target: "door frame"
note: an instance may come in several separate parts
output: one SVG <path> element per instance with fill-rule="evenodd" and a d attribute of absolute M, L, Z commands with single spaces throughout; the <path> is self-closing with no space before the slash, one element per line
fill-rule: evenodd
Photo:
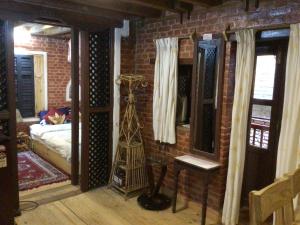
<path fill-rule="evenodd" d="M 41 19 L 47 19 L 53 23 L 45 21 L 45 23 L 59 26 L 72 27 L 72 45 L 75 50 L 74 46 L 79 46 L 79 38 L 74 37 L 78 36 L 80 31 L 99 31 L 121 25 L 122 24 L 113 20 L 103 20 L 101 25 L 100 23 L 91 23 L 91 19 L 85 18 L 77 18 L 72 15 L 66 10 L 59 11 L 52 9 L 46 9 L 41 7 L 33 6 L 29 7 L 23 4 L 11 3 L 4 2 L 6 3 L 0 3 L 0 19 L 5 21 L 7 33 L 6 42 L 10 51 L 7 51 L 7 68 L 9 76 L 8 89 L 10 101 L 9 108 L 12 113 L 10 118 L 9 129 L 13 131 L 12 136 L 9 142 L 9 150 L 7 156 L 11 164 L 8 169 L 10 169 L 12 186 L 15 216 L 21 215 L 20 213 L 18 179 L 17 160 L 16 137 L 16 110 L 15 99 L 14 76 L 14 63 L 13 65 L 14 49 L 13 30 L 15 21 L 19 21 L 34 22 Z M 74 85 L 72 88 L 72 115 L 74 119 L 72 122 L 72 165 L 72 173 L 74 174 L 71 179 L 73 185 L 79 184 L 79 152 L 78 147 L 79 129 L 79 85 L 78 88 Z M 79 84 L 79 58 L 79 51 L 72 51 L 73 60 L 72 61 L 72 73 L 71 77 L 72 83 Z M 109 154 L 112 155 L 112 137 L 110 137 L 109 150 Z M 81 175 L 89 167 L 82 167 Z M 113 71 L 111 68 L 111 72 L 113 75 Z M 84 109 L 84 104 L 81 105 Z M 111 122 L 109 127 L 112 127 Z"/>
<path fill-rule="evenodd" d="M 254 74 L 252 84 L 251 94 L 249 106 L 247 129 L 246 151 L 245 160 L 244 176 L 242 188 L 242 196 L 241 200 L 243 205 L 248 205 L 248 198 L 247 175 L 250 171 L 247 171 L 247 165 L 249 158 L 249 148 L 253 148 L 250 151 L 258 152 L 255 154 L 270 154 L 270 159 L 273 163 L 271 169 L 270 177 L 267 178 L 271 181 L 275 178 L 276 168 L 276 163 L 278 143 L 280 134 L 281 121 L 282 117 L 282 111 L 283 105 L 284 95 L 285 73 L 288 43 L 288 39 L 282 38 L 283 39 L 258 40 L 256 41 L 254 69 Z M 264 55 L 272 54 L 272 53 L 276 54 L 276 69 L 274 79 L 273 96 L 273 100 L 258 100 L 253 98 L 254 92 L 256 73 L 257 56 Z M 263 105 L 271 106 L 271 116 L 268 149 L 263 152 L 259 148 L 254 146 L 250 147 L 249 142 L 251 126 L 252 110 L 252 105 L 260 103 L 267 102 Z M 278 120 L 274 122 L 274 118 L 277 118 Z M 272 153 L 269 148 L 273 148 Z M 273 104 L 268 103 L 271 101 L 273 101 Z M 280 60 L 280 63 L 277 62 Z"/>

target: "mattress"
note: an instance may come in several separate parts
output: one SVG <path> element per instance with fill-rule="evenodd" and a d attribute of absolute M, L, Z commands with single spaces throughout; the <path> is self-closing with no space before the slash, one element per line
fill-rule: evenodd
<path fill-rule="evenodd" d="M 71 124 L 69 123 L 70 124 L 50 125 L 45 125 L 35 124 L 30 126 L 30 134 L 33 140 L 39 141 L 40 142 L 48 147 L 48 148 L 62 156 L 62 157 L 68 161 L 72 160 L 71 159 L 71 145 L 72 141 L 71 134 Z M 79 126 L 79 149 L 81 149 L 81 123 Z"/>

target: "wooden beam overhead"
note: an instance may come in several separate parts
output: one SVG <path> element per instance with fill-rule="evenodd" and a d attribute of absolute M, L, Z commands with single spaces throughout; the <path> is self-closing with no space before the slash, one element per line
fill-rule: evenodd
<path fill-rule="evenodd" d="M 181 13 L 188 12 L 192 11 L 193 7 L 193 5 L 189 3 L 184 2 L 175 0 L 120 0 L 129 4 L 130 3 L 153 8 L 160 10 L 166 10 L 171 11 L 177 13 Z"/>
<path fill-rule="evenodd" d="M 67 27 L 51 27 L 49 28 L 40 30 L 40 31 L 33 32 L 32 35 L 39 36 L 54 36 L 67 34 L 71 33 L 71 28 Z"/>
<path fill-rule="evenodd" d="M 111 18 L 121 20 L 127 19 L 131 19 L 132 17 L 133 16 L 127 13 L 119 12 L 111 10 L 98 8 L 96 7 L 86 5 L 81 3 L 75 3 L 71 0 L 53 0 L 49 1 L 39 0 L 13 0 L 13 1 L 21 3 L 45 7 L 58 10 L 62 10 L 70 12 L 88 15 L 93 16 L 99 16 L 111 19 Z"/>
<path fill-rule="evenodd" d="M 153 8 L 130 3 L 126 3 L 120 0 L 72 0 L 68 0 L 68 2 L 76 3 L 80 3 L 86 5 L 86 6 L 90 6 L 102 9 L 112 10 L 113 11 L 125 13 L 129 15 L 143 17 L 157 17 L 161 16 L 161 11 L 157 9 Z"/>
<path fill-rule="evenodd" d="M 216 6 L 222 4 L 222 0 L 180 0 L 183 2 L 194 4 L 201 5 L 212 6 Z"/>
<path fill-rule="evenodd" d="M 35 22 L 53 25 L 58 26 L 77 26 L 82 29 L 89 30 L 102 30 L 113 27 L 121 27 L 124 21 L 111 18 L 106 18 L 101 16 L 101 14 L 98 16 L 91 16 L 86 14 L 82 14 L 44 7 L 42 6 L 34 5 L 18 2 L 15 0 L 11 0 L 9 1 L 0 1 L 0 18 L 5 19 L 22 20 L 26 22 Z"/>

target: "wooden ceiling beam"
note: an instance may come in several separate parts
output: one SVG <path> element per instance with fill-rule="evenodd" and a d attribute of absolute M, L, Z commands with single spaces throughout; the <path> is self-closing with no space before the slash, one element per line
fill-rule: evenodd
<path fill-rule="evenodd" d="M 130 14 L 121 12 L 114 11 L 106 9 L 101 9 L 94 7 L 78 3 L 75 3 L 69 0 L 53 0 L 49 1 L 41 0 L 12 0 L 16 2 L 45 7 L 53 9 L 66 11 L 74 13 L 84 14 L 92 16 L 97 16 L 101 15 L 101 17 L 118 19 L 119 20 L 130 19 L 134 18 Z"/>
<path fill-rule="evenodd" d="M 192 4 L 176 0 L 120 0 L 129 4 L 130 3 L 153 8 L 160 10 L 166 10 L 177 13 L 181 13 L 188 12 L 192 11 L 193 7 L 193 5 Z"/>
<path fill-rule="evenodd" d="M 14 0 L 10 0 L 8 1 L 0 1 L 0 18 L 8 19 L 12 19 L 16 21 L 21 20 L 28 22 L 35 22 L 53 25 L 60 26 L 77 26 L 82 29 L 89 30 L 100 30 L 109 28 L 114 27 L 121 27 L 124 21 L 113 19 L 114 18 L 109 19 L 104 17 L 98 16 L 93 16 L 60 10 L 34 5 L 17 2 Z"/>
<path fill-rule="evenodd" d="M 216 6 L 222 4 L 222 0 L 180 0 L 183 2 L 194 4 L 209 6 Z"/>
<path fill-rule="evenodd" d="M 120 0 L 83 0 L 68 0 L 69 2 L 76 3 L 80 3 L 85 5 L 99 8 L 103 9 L 112 10 L 118 12 L 127 13 L 127 14 L 136 16 L 141 17 L 152 17 L 152 18 L 161 16 L 162 12 L 160 10 L 153 8 L 130 3 L 126 3 Z"/>
<path fill-rule="evenodd" d="M 37 36 L 54 36 L 67 34 L 71 33 L 71 28 L 65 27 L 51 27 L 49 28 L 38 30 L 30 34 Z"/>

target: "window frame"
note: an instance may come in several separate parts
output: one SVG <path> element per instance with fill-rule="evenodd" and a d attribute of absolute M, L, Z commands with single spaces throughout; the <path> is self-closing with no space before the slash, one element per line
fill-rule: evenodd
<path fill-rule="evenodd" d="M 179 73 L 180 71 L 180 67 L 185 66 L 189 66 L 191 67 L 190 82 L 190 101 L 188 101 L 188 106 L 186 107 L 191 107 L 187 110 L 190 110 L 189 115 L 189 122 L 184 124 L 178 123 L 177 119 L 178 107 L 176 110 L 176 127 L 181 127 L 188 128 L 187 125 L 191 126 L 189 125 L 191 124 L 191 120 L 192 96 L 192 86 L 193 72 L 194 68 L 193 59 L 191 58 L 192 59 L 187 59 L 179 60 L 178 67 L 178 80 L 180 75 Z M 177 97 L 179 96 L 179 92 L 177 93 Z M 178 89 L 176 90 L 179 91 Z"/>
<path fill-rule="evenodd" d="M 219 149 L 220 141 L 221 119 L 222 113 L 223 91 L 224 75 L 225 53 L 225 43 L 224 39 L 222 35 L 213 35 L 213 40 L 218 43 L 217 47 L 216 68 L 215 73 L 217 73 L 217 81 L 215 81 L 215 94 L 214 98 L 217 99 L 217 107 L 216 112 L 214 116 L 214 152 L 210 153 L 197 148 L 195 145 L 195 143 L 197 132 L 197 121 L 200 114 L 195 112 L 199 109 L 198 101 L 199 99 L 198 93 L 200 72 L 199 69 L 198 49 L 201 41 L 206 41 L 201 38 L 197 39 L 194 44 L 194 58 L 193 67 L 192 82 L 192 86 L 191 105 L 192 103 L 190 126 L 190 152 L 197 155 L 216 161 L 219 161 L 219 157 L 220 153 Z"/>

